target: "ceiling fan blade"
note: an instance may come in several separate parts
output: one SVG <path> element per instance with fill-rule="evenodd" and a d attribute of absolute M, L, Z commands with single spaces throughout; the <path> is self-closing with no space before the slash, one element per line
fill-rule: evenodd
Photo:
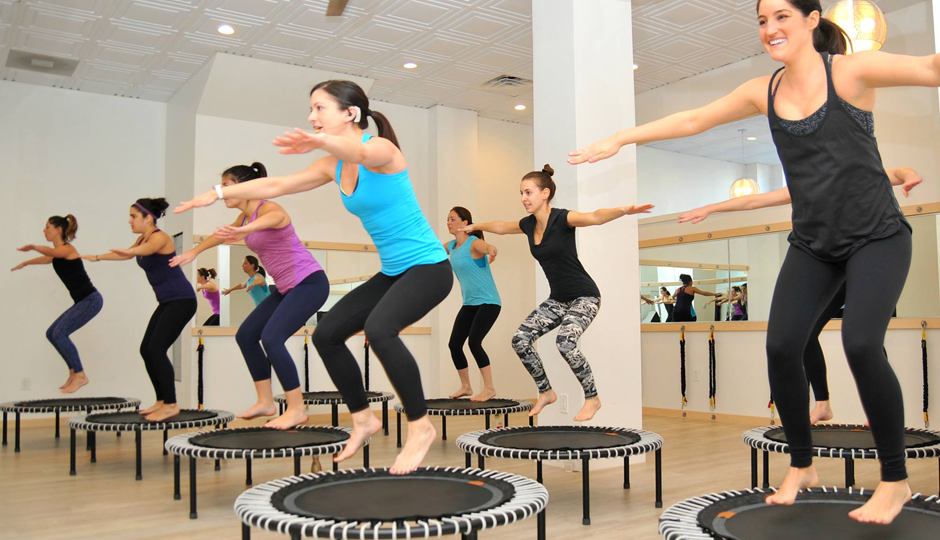
<path fill-rule="evenodd" d="M 327 8 L 326 15 L 329 16 L 339 16 L 343 15 L 346 6 L 349 0 L 330 0 Z"/>

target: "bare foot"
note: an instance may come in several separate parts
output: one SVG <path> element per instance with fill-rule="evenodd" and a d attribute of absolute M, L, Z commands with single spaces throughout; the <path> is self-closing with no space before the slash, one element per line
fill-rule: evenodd
<path fill-rule="evenodd" d="M 552 389 L 540 394 L 534 407 L 529 413 L 529 417 L 537 416 L 544 407 L 553 403 L 557 400 L 557 394 Z"/>
<path fill-rule="evenodd" d="M 833 419 L 833 412 L 830 406 L 830 401 L 818 401 L 810 415 L 810 421 L 812 425 L 822 421 L 827 421 Z"/>
<path fill-rule="evenodd" d="M 180 414 L 181 411 L 177 404 L 165 404 L 159 409 L 146 416 L 146 419 L 151 422 L 162 422 Z"/>
<path fill-rule="evenodd" d="M 904 505 L 911 500 L 912 493 L 907 480 L 895 482 L 880 482 L 869 501 L 859 508 L 849 513 L 849 517 L 859 522 L 885 525 L 890 524 L 897 515 L 901 512 Z"/>
<path fill-rule="evenodd" d="M 765 498 L 765 503 L 772 505 L 784 505 L 788 506 L 793 504 L 799 491 L 806 488 L 814 486 L 818 481 L 817 473 L 814 466 L 803 468 L 790 467 L 788 472 L 783 482 L 776 492 L 770 495 Z"/>
<path fill-rule="evenodd" d="M 455 399 L 463 397 L 470 396 L 473 394 L 471 387 L 465 386 L 461 386 L 460 389 L 449 396 L 450 399 Z"/>
<path fill-rule="evenodd" d="M 162 408 L 164 405 L 163 401 L 156 401 L 155 404 L 143 410 L 139 410 L 139 414 L 145 416 L 150 414 Z"/>
<path fill-rule="evenodd" d="M 471 397 L 471 401 L 476 402 L 484 402 L 489 400 L 495 397 L 496 393 L 495 388 L 491 387 L 485 387 L 480 393 L 475 396 Z"/>
<path fill-rule="evenodd" d="M 74 376 L 74 371 L 70 369 L 69 371 L 69 375 L 65 383 L 59 387 L 60 390 L 66 387 L 71 383 Z"/>
<path fill-rule="evenodd" d="M 406 442 L 390 470 L 392 475 L 405 475 L 415 471 L 420 466 L 430 447 L 436 439 L 436 431 L 427 416 L 415 421 L 409 421 L 408 426 L 408 433 Z"/>
<path fill-rule="evenodd" d="M 277 418 L 266 423 L 264 427 L 282 430 L 288 430 L 307 422 L 308 418 L 303 409 L 296 410 L 288 408 L 286 411 Z"/>
<path fill-rule="evenodd" d="M 84 372 L 80 372 L 75 374 L 70 383 L 66 387 L 62 388 L 61 392 L 67 394 L 73 393 L 83 386 L 87 385 L 89 381 L 87 377 Z"/>
<path fill-rule="evenodd" d="M 370 409 L 366 409 L 353 414 L 353 431 L 343 450 L 334 457 L 334 462 L 341 462 L 352 457 L 365 442 L 382 428 L 382 424 L 374 415 Z"/>
<path fill-rule="evenodd" d="M 601 407 L 601 400 L 596 396 L 593 398 L 587 399 L 579 413 L 574 418 L 575 421 L 579 421 L 581 422 L 591 420 Z"/>
<path fill-rule="evenodd" d="M 268 404 L 258 402 L 254 406 L 235 416 L 240 419 L 252 419 L 263 416 L 273 416 L 277 414 L 277 407 L 272 403 Z"/>
<path fill-rule="evenodd" d="M 310 472 L 314 474 L 320 473 L 322 471 L 322 467 L 319 456 L 313 456 Z"/>

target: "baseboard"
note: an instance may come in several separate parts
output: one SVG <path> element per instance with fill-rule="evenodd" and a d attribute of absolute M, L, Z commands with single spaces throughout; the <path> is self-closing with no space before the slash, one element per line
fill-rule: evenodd
<path fill-rule="evenodd" d="M 668 418 L 683 418 L 689 420 L 717 422 L 739 424 L 752 426 L 771 425 L 779 425 L 779 419 L 771 419 L 768 417 L 759 417 L 711 412 L 643 407 L 643 415 Z"/>

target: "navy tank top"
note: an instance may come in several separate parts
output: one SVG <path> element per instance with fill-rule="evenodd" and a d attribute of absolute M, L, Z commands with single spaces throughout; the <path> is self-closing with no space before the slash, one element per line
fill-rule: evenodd
<path fill-rule="evenodd" d="M 170 254 L 163 254 L 155 253 L 151 255 L 136 257 L 137 264 L 143 269 L 159 303 L 163 303 L 171 301 L 190 298 L 195 299 L 195 291 L 180 267 L 171 267 L 168 262 L 175 256 L 175 252 Z M 159 228 L 153 232 L 159 232 Z"/>

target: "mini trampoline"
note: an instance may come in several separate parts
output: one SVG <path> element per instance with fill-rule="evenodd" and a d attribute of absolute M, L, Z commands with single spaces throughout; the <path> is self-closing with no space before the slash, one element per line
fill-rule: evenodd
<path fill-rule="evenodd" d="M 485 416 L 485 428 L 489 430 L 491 415 L 505 414 L 505 426 L 509 427 L 509 413 L 524 412 L 531 410 L 534 406 L 532 402 L 521 400 L 494 398 L 484 402 L 475 402 L 465 398 L 438 398 L 426 400 L 427 414 L 433 416 L 441 416 L 442 426 L 442 440 L 447 440 L 447 427 L 446 420 L 447 416 L 460 416 L 481 415 Z M 405 412 L 402 404 L 396 404 L 394 408 L 397 414 L 397 447 L 401 448 L 401 415 Z M 533 418 L 529 416 L 529 425 L 533 426 Z"/>
<path fill-rule="evenodd" d="M 293 457 L 295 475 L 300 475 L 301 458 L 307 456 L 332 455 L 340 452 L 345 446 L 351 430 L 346 428 L 300 426 L 286 431 L 260 427 L 203 431 L 178 435 L 170 439 L 165 445 L 168 451 L 174 455 L 174 499 L 180 500 L 180 456 L 189 456 L 190 496 L 190 519 L 196 519 L 196 458 L 215 459 L 244 459 L 246 463 L 246 485 L 252 485 L 252 461 L 256 459 L 283 458 Z M 363 446 L 363 459 L 365 468 L 369 466 L 369 439 Z"/>
<path fill-rule="evenodd" d="M 845 486 L 849 487 L 855 485 L 855 459 L 877 459 L 878 455 L 870 428 L 866 426 L 853 424 L 818 424 L 812 426 L 813 452 L 814 456 L 822 458 L 840 458 L 845 460 Z M 763 489 L 769 488 L 769 452 L 789 453 L 789 447 L 782 426 L 765 426 L 746 431 L 743 435 L 743 441 L 751 447 L 751 488 L 757 488 L 758 450 L 763 450 Z M 910 459 L 929 458 L 940 458 L 940 432 L 911 428 L 905 428 L 906 457 Z"/>
<path fill-rule="evenodd" d="M 338 406 L 346 403 L 338 391 L 318 391 L 316 392 L 304 392 L 303 396 L 305 405 L 331 405 L 331 419 L 333 427 L 338 427 L 339 423 L 338 416 Z M 368 403 L 382 403 L 382 420 L 384 433 L 385 437 L 389 435 L 388 414 L 388 404 L 389 400 L 395 398 L 394 394 L 387 392 L 382 392 L 366 391 Z M 279 411 L 282 415 L 286 407 L 286 398 L 284 393 L 274 397 L 274 401 L 278 403 Z"/>
<path fill-rule="evenodd" d="M 708 494 L 686 500 L 676 504 L 664 512 L 659 521 L 659 533 L 667 540 L 778 540 L 784 538 L 797 538 L 804 540 L 921 540 L 936 537 L 940 526 L 940 505 L 936 495 L 924 499 L 920 494 L 914 495 L 899 516 L 889 525 L 861 524 L 848 517 L 848 513 L 868 500 L 870 493 L 865 490 L 840 490 L 836 488 L 816 488 L 802 491 L 793 506 L 776 506 L 764 504 L 764 498 L 771 492 L 758 489 Z"/>
<path fill-rule="evenodd" d="M 20 452 L 20 420 L 21 414 L 28 414 L 55 413 L 55 437 L 60 438 L 60 413 L 67 412 L 115 411 L 133 408 L 138 409 L 141 402 L 137 399 L 114 397 L 84 397 L 80 398 L 61 398 L 19 401 L 0 404 L 3 420 L 2 446 L 6 446 L 8 442 L 7 434 L 8 414 L 12 412 L 15 416 L 15 452 Z"/>
<path fill-rule="evenodd" d="M 612 458 L 624 458 L 624 489 L 630 489 L 629 468 L 629 456 L 655 451 L 656 498 L 655 507 L 662 508 L 662 483 L 661 450 L 663 439 L 659 435 L 648 431 L 609 427 L 577 426 L 539 426 L 531 427 L 503 428 L 473 432 L 460 436 L 457 440 L 457 446 L 466 453 L 466 466 L 470 466 L 472 453 L 478 455 L 478 468 L 484 468 L 484 457 L 537 460 L 537 482 L 542 483 L 542 460 L 580 460 L 582 465 L 583 505 L 583 525 L 590 525 L 589 459 Z M 544 516 L 539 516 L 539 538 L 544 539 Z"/>
<path fill-rule="evenodd" d="M 242 539 L 250 539 L 250 526 L 288 534 L 293 538 L 310 537 L 337 539 L 355 538 L 386 539 L 422 538 L 460 534 L 464 540 L 476 540 L 478 530 L 514 523 L 542 512 L 548 500 L 548 493 L 540 484 L 522 476 L 483 470 L 451 468 L 422 468 L 409 475 L 393 476 L 385 469 L 360 469 L 291 477 L 266 483 L 247 490 L 235 501 L 235 510 L 242 522 Z"/>
<path fill-rule="evenodd" d="M 76 475 L 76 430 L 87 431 L 91 454 L 91 462 L 96 463 L 96 432 L 103 431 L 126 432 L 131 431 L 135 432 L 136 460 L 136 480 L 142 480 L 141 447 L 142 431 L 163 431 L 163 442 L 167 442 L 168 431 L 213 426 L 224 427 L 236 417 L 232 412 L 208 409 L 200 410 L 183 409 L 180 414 L 162 422 L 151 422 L 137 412 L 105 413 L 76 417 L 69 420 L 70 433 L 70 475 Z M 168 455 L 165 447 L 163 455 Z M 218 470 L 218 460 L 216 466 Z"/>

